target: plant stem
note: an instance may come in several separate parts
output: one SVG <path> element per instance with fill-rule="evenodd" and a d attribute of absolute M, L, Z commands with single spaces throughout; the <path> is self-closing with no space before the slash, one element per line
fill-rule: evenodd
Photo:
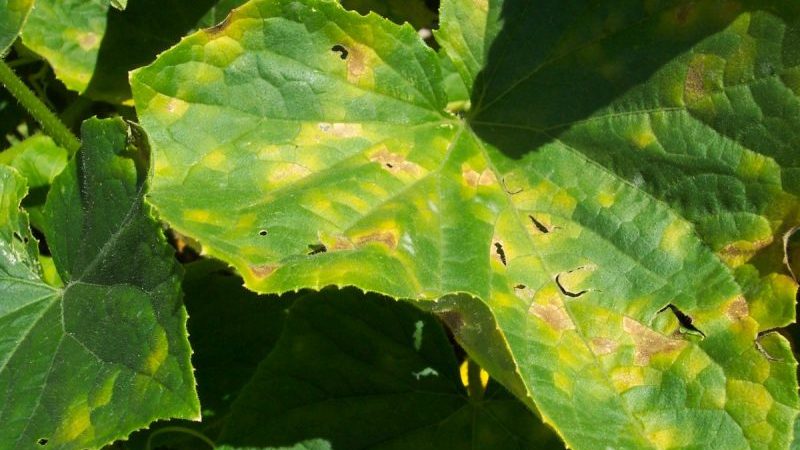
<path fill-rule="evenodd" d="M 471 359 L 468 359 L 467 374 L 468 384 L 467 389 L 469 398 L 474 402 L 482 401 L 484 394 L 484 387 L 481 378 L 481 367 Z"/>
<path fill-rule="evenodd" d="M 71 154 L 76 153 L 80 146 L 80 142 L 77 138 L 60 120 L 24 83 L 14 72 L 4 60 L 0 59 L 0 81 L 7 89 L 32 116 L 39 122 L 46 133 L 53 138 L 56 143 L 66 149 Z"/>

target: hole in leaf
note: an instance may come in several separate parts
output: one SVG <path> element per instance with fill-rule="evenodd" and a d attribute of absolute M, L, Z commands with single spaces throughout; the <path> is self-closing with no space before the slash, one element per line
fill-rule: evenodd
<path fill-rule="evenodd" d="M 268 232 L 267 230 L 263 229 L 259 231 L 259 235 L 262 236 L 267 236 Z"/>
<path fill-rule="evenodd" d="M 589 291 L 585 289 L 577 292 L 572 292 L 565 288 L 562 284 L 560 278 L 563 273 L 560 273 L 555 277 L 555 281 L 558 287 L 563 294 L 569 297 L 576 298 L 582 296 Z"/>
<path fill-rule="evenodd" d="M 526 289 L 527 286 L 523 284 L 518 284 L 513 287 L 516 289 L 520 289 L 518 290 Z"/>
<path fill-rule="evenodd" d="M 31 227 L 31 232 L 34 238 L 36 238 L 38 242 L 38 247 L 40 255 L 47 256 L 51 256 L 51 253 L 47 244 L 45 238 L 44 234 L 39 230 L 37 228 Z"/>
<path fill-rule="evenodd" d="M 386 166 L 389 168 L 393 168 L 394 166 L 390 163 L 386 163 Z"/>
<path fill-rule="evenodd" d="M 49 440 L 46 438 L 41 438 L 37 440 L 37 444 L 40 446 L 45 446 L 48 444 Z"/>
<path fill-rule="evenodd" d="M 518 188 L 514 190 L 509 189 L 506 183 L 505 178 L 504 176 L 502 179 L 501 177 L 501 183 L 503 187 L 507 194 L 511 195 L 515 195 L 520 193 L 525 189 L 521 188 Z"/>
<path fill-rule="evenodd" d="M 320 243 L 321 244 L 309 244 L 308 247 L 309 250 L 308 255 L 315 255 L 321 253 L 327 252 L 327 249 L 325 245 Z"/>
<path fill-rule="evenodd" d="M 341 59 L 344 60 L 348 58 L 349 52 L 343 45 L 337 44 L 331 48 L 331 51 L 339 53 Z"/>
<path fill-rule="evenodd" d="M 500 259 L 501 262 L 504 266 L 507 265 L 506 255 L 503 247 L 501 243 L 495 241 L 494 245 L 496 254 L 497 254 Z"/>
<path fill-rule="evenodd" d="M 772 361 L 782 361 L 783 359 L 771 355 L 763 345 L 760 340 L 765 336 L 771 333 L 777 332 L 773 329 L 769 330 L 765 330 L 758 333 L 756 338 L 754 344 L 756 348 L 767 360 Z"/>
<path fill-rule="evenodd" d="M 545 234 L 550 232 L 551 230 L 547 228 L 544 224 L 537 220 L 534 216 L 530 215 L 529 216 L 529 217 L 531 221 L 536 228 L 536 229 Z"/>
<path fill-rule="evenodd" d="M 691 317 L 684 313 L 674 305 L 669 304 L 657 312 L 662 312 L 668 309 L 674 314 L 683 328 L 699 333 L 703 337 L 705 337 L 705 334 L 695 326 L 693 325 L 693 321 Z"/>

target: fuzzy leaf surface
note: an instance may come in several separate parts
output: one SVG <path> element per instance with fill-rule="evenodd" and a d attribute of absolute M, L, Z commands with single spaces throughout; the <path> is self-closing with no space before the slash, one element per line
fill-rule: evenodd
<path fill-rule="evenodd" d="M 47 241 L 64 287 L 56 289 L 45 283 L 37 257 L 37 242 L 29 232 L 27 214 L 18 207 L 27 190 L 24 179 L 13 169 L 0 166 L 2 194 L 0 222 L 0 392 L 5 400 L 0 406 L 0 448 L 17 449 L 75 449 L 98 448 L 164 417 L 196 418 L 199 412 L 185 327 L 186 315 L 181 303 L 180 271 L 158 225 L 143 202 L 145 152 L 128 145 L 127 126 L 120 120 L 87 120 L 82 129 L 83 149 L 54 181 L 44 211 Z"/>
<path fill-rule="evenodd" d="M 788 447 L 797 410 L 796 364 L 785 338 L 763 331 L 792 322 L 794 284 L 775 251 L 774 236 L 798 220 L 791 175 L 798 162 L 793 148 L 796 92 L 771 84 L 765 92 L 783 100 L 785 107 L 757 112 L 745 102 L 756 101 L 748 77 L 772 66 L 771 80 L 792 85 L 796 12 L 783 2 L 731 3 L 725 14 L 716 14 L 718 2 L 551 2 L 444 0 L 439 55 L 424 45 L 411 27 L 349 13 L 329 1 L 256 0 L 237 10 L 224 26 L 194 34 L 131 77 L 137 111 L 155 147 L 151 201 L 172 226 L 202 243 L 206 252 L 236 266 L 251 289 L 270 293 L 349 284 L 397 298 L 415 299 L 440 314 L 474 358 L 513 393 L 539 410 L 572 448 L 639 448 L 782 449 Z M 728 136 L 723 129 L 695 121 L 691 105 L 722 98 L 718 127 L 731 124 L 782 144 L 760 150 L 743 134 Z M 724 71 L 692 73 L 698 53 L 729 62 Z M 709 189 L 719 180 L 734 189 Z M 753 244 L 759 232 L 773 240 Z M 718 228 L 708 224 L 715 214 L 722 219 Z"/>

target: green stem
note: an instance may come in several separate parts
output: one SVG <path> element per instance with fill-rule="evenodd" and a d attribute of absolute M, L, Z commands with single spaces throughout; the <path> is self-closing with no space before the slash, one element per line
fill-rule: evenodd
<path fill-rule="evenodd" d="M 77 138 L 60 120 L 22 81 L 7 64 L 4 60 L 0 59 L 0 81 L 7 89 L 19 102 L 41 125 L 44 131 L 53 138 L 56 143 L 66 149 L 71 154 L 77 152 L 80 146 L 80 142 Z"/>
<path fill-rule="evenodd" d="M 468 359 L 467 374 L 468 385 L 467 387 L 469 398 L 474 402 L 482 401 L 484 394 L 484 387 L 481 378 L 481 367 L 471 359 Z"/>

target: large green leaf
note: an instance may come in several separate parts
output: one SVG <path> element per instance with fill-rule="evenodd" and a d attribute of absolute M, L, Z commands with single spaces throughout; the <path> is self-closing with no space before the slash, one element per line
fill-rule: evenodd
<path fill-rule="evenodd" d="M 460 377 L 458 364 L 447 336 L 436 318 L 406 304 L 375 296 L 364 296 L 352 290 L 330 291 L 303 296 L 290 309 L 280 339 L 232 406 L 232 413 L 217 442 L 239 446 L 283 446 L 317 437 L 329 441 L 332 449 L 508 449 L 560 448 L 559 440 L 524 406 L 491 380 L 483 398 L 468 397 Z"/>
<path fill-rule="evenodd" d="M 24 179 L 13 170 L 0 166 L 0 207 L 0 392 L 5 400 L 0 405 L 0 441 L 2 448 L 25 449 L 46 448 L 67 449 L 98 448 L 160 418 L 174 417 L 196 418 L 199 414 L 185 328 L 186 315 L 181 303 L 180 270 L 157 225 L 142 202 L 145 175 L 144 152 L 129 145 L 126 126 L 121 120 L 89 120 L 82 126 L 83 150 L 55 180 L 44 209 L 49 222 L 46 237 L 60 275 L 67 285 L 59 290 L 44 283 L 37 259 L 36 242 L 28 230 L 27 215 L 18 207 L 26 191 Z"/>
<path fill-rule="evenodd" d="M 14 42 L 23 26 L 33 5 L 33 0 L 0 0 L 0 56 L 3 56 L 10 45 Z"/>
<path fill-rule="evenodd" d="M 757 231 L 774 236 L 798 220 L 792 175 L 799 163 L 790 150 L 800 128 L 796 93 L 777 85 L 754 94 L 760 84 L 746 77 L 775 72 L 768 80 L 792 86 L 796 12 L 783 2 L 733 2 L 547 1 L 444 1 L 440 38 L 445 54 L 437 55 L 422 43 L 412 28 L 350 13 L 329 1 L 256 0 L 239 9 L 223 26 L 192 35 L 131 78 L 137 110 L 155 148 L 151 201 L 172 226 L 202 243 L 206 252 L 235 265 L 250 288 L 264 293 L 347 284 L 395 297 L 413 299 L 441 314 L 470 353 L 499 381 L 538 409 L 572 448 L 787 448 L 797 412 L 796 364 L 786 341 L 776 333 L 758 333 L 793 320 L 793 284 L 772 245 L 752 244 Z M 721 86 L 718 74 L 733 76 L 731 90 L 718 94 L 716 128 L 693 118 L 692 106 Z M 750 102 L 780 98 L 779 108 L 761 102 L 759 116 Z M 768 148 L 752 142 L 758 135 L 773 144 Z M 471 110 L 462 94 L 470 89 Z"/>

